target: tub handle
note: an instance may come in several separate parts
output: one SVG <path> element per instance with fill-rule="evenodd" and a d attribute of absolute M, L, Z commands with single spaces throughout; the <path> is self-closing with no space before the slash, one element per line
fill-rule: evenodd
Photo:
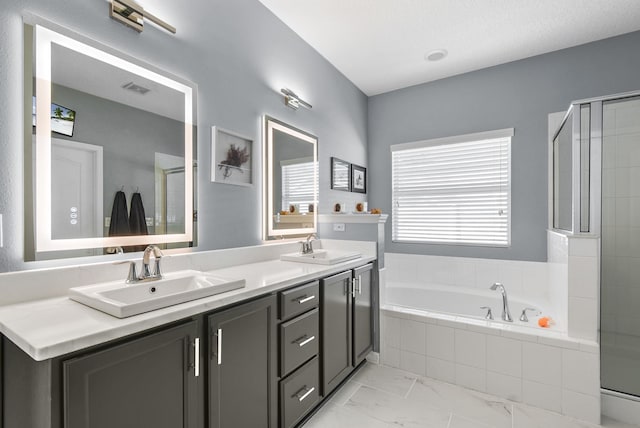
<path fill-rule="evenodd" d="M 494 319 L 492 314 L 492 310 L 490 307 L 486 306 L 483 306 L 479 308 L 482 309 L 486 309 L 487 311 L 486 316 L 485 314 L 485 319 L 489 320 L 493 320 Z"/>
<path fill-rule="evenodd" d="M 529 322 L 529 320 L 526 314 L 526 311 L 537 311 L 537 309 L 528 307 L 523 309 L 520 317 L 520 321 L 525 322 Z M 536 315 L 540 315 L 538 311 Z"/>

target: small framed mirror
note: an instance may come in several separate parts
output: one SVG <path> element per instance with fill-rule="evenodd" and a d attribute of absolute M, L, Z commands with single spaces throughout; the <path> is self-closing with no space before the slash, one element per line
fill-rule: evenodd
<path fill-rule="evenodd" d="M 313 135 L 265 115 L 264 120 L 264 204 L 264 239 L 268 240 L 309 234 L 317 232 L 318 174 L 317 149 L 317 138 Z"/>
<path fill-rule="evenodd" d="M 196 169 L 194 156 L 197 90 L 194 84 L 85 37 L 50 23 L 25 23 L 25 74 L 34 78 L 25 80 L 25 189 L 25 224 L 35 224 L 26 234 L 25 258 L 29 260 L 96 255 L 117 251 L 139 251 L 149 244 L 157 244 L 165 248 L 192 246 L 194 239 L 195 202 L 194 177 Z"/>

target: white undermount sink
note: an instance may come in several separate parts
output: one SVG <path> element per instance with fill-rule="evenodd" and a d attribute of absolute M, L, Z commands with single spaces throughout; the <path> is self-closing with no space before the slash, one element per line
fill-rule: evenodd
<path fill-rule="evenodd" d="M 329 265 L 356 259 L 362 257 L 361 253 L 351 251 L 335 250 L 324 250 L 321 249 L 313 251 L 315 252 L 307 254 L 299 253 L 294 253 L 284 254 L 280 256 L 280 259 L 284 261 L 291 261 L 305 263 Z"/>
<path fill-rule="evenodd" d="M 69 291 L 69 297 L 73 300 L 116 317 L 123 318 L 166 307 L 238 289 L 245 287 L 245 280 L 224 278 L 194 270 L 187 270 L 166 274 L 159 280 L 126 284 L 124 280 L 72 288 Z"/>

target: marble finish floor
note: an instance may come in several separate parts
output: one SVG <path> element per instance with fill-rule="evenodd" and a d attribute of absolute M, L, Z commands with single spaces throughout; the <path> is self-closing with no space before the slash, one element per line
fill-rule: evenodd
<path fill-rule="evenodd" d="M 426 428 L 593 428 L 597 426 L 555 413 L 496 397 L 432 379 L 418 376 L 393 368 L 367 363 L 305 424 L 303 428 L 383 428 L 387 427 Z M 609 428 L 637 428 L 639 427 L 604 418 L 602 426 Z"/>

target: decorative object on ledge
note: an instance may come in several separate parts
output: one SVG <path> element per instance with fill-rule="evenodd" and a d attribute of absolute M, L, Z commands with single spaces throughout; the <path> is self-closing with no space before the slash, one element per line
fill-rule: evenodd
<path fill-rule="evenodd" d="M 342 214 L 346 213 L 346 208 L 344 202 L 337 202 L 333 204 L 333 213 L 336 214 Z"/>
<path fill-rule="evenodd" d="M 111 0 L 110 5 L 110 17 L 123 24 L 139 32 L 142 32 L 144 28 L 144 19 L 147 19 L 173 34 L 176 34 L 176 28 L 158 18 L 146 10 L 140 5 L 131 0 Z"/>
<path fill-rule="evenodd" d="M 253 182 L 252 169 L 253 140 L 249 138 L 221 128 L 216 126 L 212 126 L 211 167 L 211 181 L 215 182 L 245 186 L 251 186 Z"/>
<path fill-rule="evenodd" d="M 351 163 L 351 192 L 362 193 L 366 193 L 366 168 Z"/>
<path fill-rule="evenodd" d="M 366 202 L 359 202 L 355 204 L 356 213 L 367 213 L 368 211 L 368 203 Z"/>
<path fill-rule="evenodd" d="M 282 88 L 281 93 L 285 96 L 284 101 L 287 106 L 295 110 L 297 110 L 301 105 L 306 108 L 310 109 L 313 107 L 309 103 L 301 99 L 296 93 L 291 90 L 287 88 Z"/>
<path fill-rule="evenodd" d="M 334 157 L 331 157 L 331 189 L 335 190 L 346 191 L 350 191 L 350 163 Z"/>

